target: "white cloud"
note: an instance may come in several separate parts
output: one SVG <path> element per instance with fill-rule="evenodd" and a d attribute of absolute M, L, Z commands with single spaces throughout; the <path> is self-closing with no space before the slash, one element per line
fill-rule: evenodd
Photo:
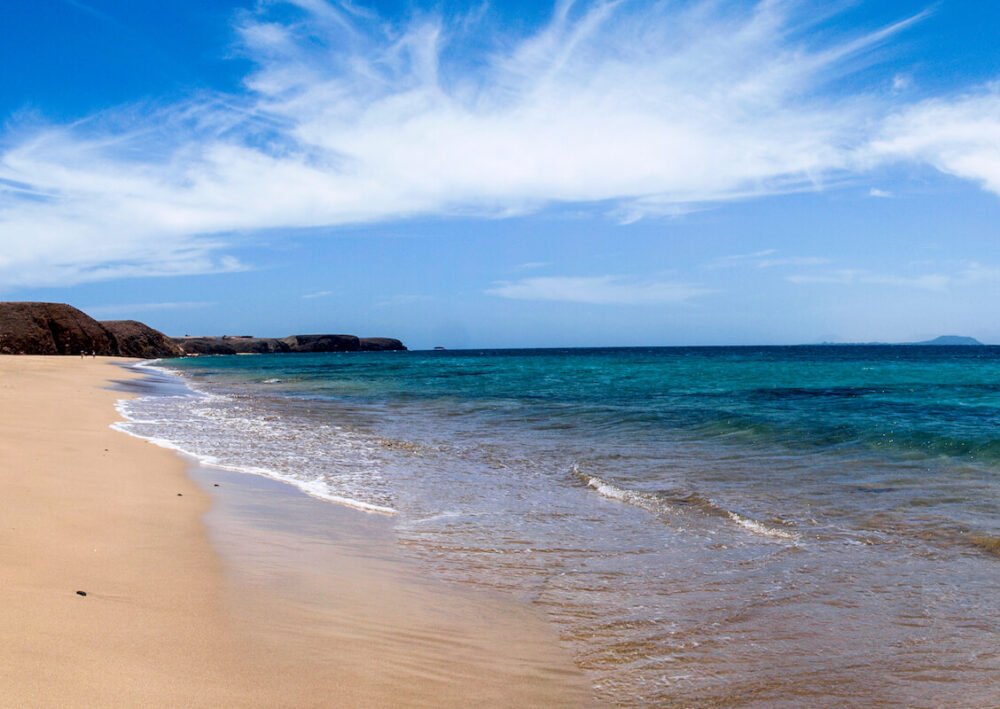
<path fill-rule="evenodd" d="M 913 275 L 903 275 L 888 273 L 880 273 L 856 269 L 840 269 L 821 273 L 789 275 L 785 280 L 797 284 L 860 285 L 871 285 L 908 288 L 940 292 L 945 291 L 954 285 L 959 285 L 970 280 L 957 274 L 929 273 Z"/>
<path fill-rule="evenodd" d="M 713 291 L 694 284 L 679 282 L 643 280 L 630 277 L 605 275 L 603 276 L 581 277 L 561 276 L 528 278 L 516 281 L 500 281 L 486 291 L 487 294 L 511 299 L 526 300 L 555 301 L 609 305 L 645 305 L 682 303 L 696 297 L 712 293 Z"/>
<path fill-rule="evenodd" d="M 908 90 L 912 87 L 914 82 L 912 76 L 905 74 L 897 74 L 892 77 L 891 87 L 893 92 L 900 92 Z"/>
<path fill-rule="evenodd" d="M 871 144 L 869 159 L 874 160 L 900 159 L 928 163 L 944 173 L 979 183 L 984 189 L 1000 195 L 1000 84 L 993 84 L 974 92 L 951 98 L 940 98 L 925 101 L 895 113 L 886 122 L 880 136 Z"/>
<path fill-rule="evenodd" d="M 821 257 L 785 257 L 781 258 L 770 258 L 758 260 L 754 265 L 758 268 L 767 268 L 797 266 L 796 267 L 821 265 L 829 263 L 829 259 Z"/>
<path fill-rule="evenodd" d="M 134 314 L 145 312 L 184 310 L 206 308 L 216 304 L 212 302 L 198 301 L 180 301 L 176 302 L 143 303 L 135 304 L 112 304 L 89 306 L 85 306 L 80 309 L 93 317 L 107 317 L 111 316 L 130 317 Z"/>
<path fill-rule="evenodd" d="M 1000 282 L 1000 267 L 986 265 L 973 261 L 963 263 L 957 271 L 954 277 L 955 282 L 964 285 L 969 285 L 983 283 L 993 283 Z"/>
<path fill-rule="evenodd" d="M 743 267 L 749 267 L 761 269 L 780 267 L 795 267 L 812 266 L 828 264 L 830 260 L 824 257 L 800 256 L 779 257 L 775 255 L 779 252 L 773 248 L 745 254 L 738 254 L 722 257 L 709 262 L 706 267 L 712 269 Z"/>
<path fill-rule="evenodd" d="M 314 299 L 327 297 L 333 294 L 333 291 L 326 290 L 322 291 L 314 292 L 302 295 L 302 299 Z"/>
<path fill-rule="evenodd" d="M 536 270 L 544 268 L 550 264 L 548 262 L 536 261 L 531 261 L 529 262 L 525 262 L 520 264 L 515 267 L 515 270 L 523 271 Z"/>
<path fill-rule="evenodd" d="M 852 169 L 872 116 L 883 110 L 874 97 L 823 99 L 823 87 L 914 19 L 861 36 L 832 39 L 828 29 L 811 33 L 810 6 L 765 0 L 756 4 L 559 2 L 551 22 L 527 38 L 497 32 L 480 12 L 453 20 L 426 15 L 398 27 L 353 8 L 317 0 L 288 0 L 301 11 L 296 21 L 265 14 L 281 2 L 265 3 L 239 27 L 244 52 L 256 65 L 243 96 L 201 96 L 167 107 L 130 106 L 66 126 L 20 126 L 4 136 L 0 165 L 0 287 L 65 284 L 113 277 L 220 272 L 244 267 L 223 255 L 246 230 L 331 226 L 432 214 L 512 215 L 557 202 L 592 203 L 626 221 L 647 215 L 684 212 L 696 204 L 815 188 Z M 974 155 L 938 161 L 955 172 L 979 173 Z"/>
<path fill-rule="evenodd" d="M 871 188 L 869 191 L 869 196 L 875 198 L 880 198 L 887 199 L 893 197 L 893 193 L 890 191 L 877 188 Z"/>

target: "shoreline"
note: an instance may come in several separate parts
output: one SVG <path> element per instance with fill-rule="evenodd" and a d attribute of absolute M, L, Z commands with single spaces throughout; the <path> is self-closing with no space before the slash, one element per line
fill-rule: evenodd
<path fill-rule="evenodd" d="M 124 360 L 106 358 L 0 356 L 0 452 L 6 463 L 2 470 L 3 573 L 8 600 L 0 611 L 0 677 L 13 704 L 72 706 L 138 704 L 202 706 L 324 706 L 332 702 L 360 706 L 463 704 L 577 706 L 591 702 L 589 684 L 558 644 L 552 628 L 529 606 L 420 577 L 419 568 L 404 562 L 393 547 L 389 519 L 320 502 L 285 485 L 246 474 L 195 468 L 179 455 L 113 429 L 115 401 L 127 395 L 109 388 L 115 379 L 140 378 L 141 373 L 108 366 Z"/>

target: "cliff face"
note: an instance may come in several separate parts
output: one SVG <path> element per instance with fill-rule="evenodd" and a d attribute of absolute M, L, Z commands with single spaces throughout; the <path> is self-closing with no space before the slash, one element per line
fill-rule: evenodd
<path fill-rule="evenodd" d="M 83 352 L 107 356 L 120 356 L 150 358 L 179 356 L 181 350 L 164 335 L 141 323 L 134 321 L 115 321 L 100 323 L 76 308 L 66 304 L 31 302 L 0 302 L 0 354 L 78 355 Z"/>
<path fill-rule="evenodd" d="M 353 335 L 333 334 L 316 334 L 314 335 L 294 335 L 280 339 L 272 338 L 232 337 L 196 337 L 174 338 L 173 342 L 187 355 L 206 355 L 256 353 L 306 353 L 339 352 L 407 350 L 400 340 L 389 338 L 359 338 Z"/>
<path fill-rule="evenodd" d="M 183 352 L 172 340 L 162 333 L 140 322 L 132 320 L 101 321 L 100 323 L 113 337 L 117 343 L 118 354 L 124 356 L 151 359 L 156 358 L 181 356 Z"/>
<path fill-rule="evenodd" d="M 101 355 L 117 355 L 117 344 L 111 334 L 95 320 L 76 308 L 65 304 L 30 302 L 1 302 L 0 307 L 0 354 L 31 354 L 64 355 L 95 352 Z"/>
<path fill-rule="evenodd" d="M 289 345 L 290 351 L 297 352 L 347 352 L 360 351 L 360 339 L 354 335 L 331 334 L 318 334 L 314 335 L 292 335 L 282 340 Z"/>
<path fill-rule="evenodd" d="M 399 351 L 407 349 L 400 340 L 392 338 L 373 337 L 375 338 L 360 338 L 360 348 L 365 351 Z"/>
<path fill-rule="evenodd" d="M 157 358 L 207 354 L 273 353 L 298 352 L 340 352 L 402 350 L 407 349 L 399 340 L 388 338 L 359 338 L 353 335 L 331 334 L 295 335 L 284 338 L 223 337 L 169 338 L 162 333 L 138 321 L 126 320 L 98 322 L 78 309 L 66 304 L 34 302 L 0 302 L 0 354 L 78 355 L 83 352 L 107 356 L 120 356 L 142 358 Z"/>

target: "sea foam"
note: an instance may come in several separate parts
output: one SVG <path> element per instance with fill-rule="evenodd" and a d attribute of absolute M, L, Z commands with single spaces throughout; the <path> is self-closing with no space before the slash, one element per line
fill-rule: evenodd
<path fill-rule="evenodd" d="M 206 393 L 187 383 L 188 394 L 180 396 L 145 396 L 117 401 L 116 408 L 123 420 L 112 424 L 113 429 L 188 456 L 204 466 L 267 477 L 292 485 L 310 496 L 367 512 L 393 515 L 397 513 L 373 452 L 378 447 L 376 443 L 343 428 L 313 421 L 300 421 L 255 407 L 252 403 L 223 395 Z M 150 363 L 140 367 L 176 378 L 170 370 Z"/>

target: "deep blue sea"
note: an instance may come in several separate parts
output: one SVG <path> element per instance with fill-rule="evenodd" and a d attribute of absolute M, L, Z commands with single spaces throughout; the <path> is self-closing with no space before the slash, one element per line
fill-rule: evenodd
<path fill-rule="evenodd" d="M 284 480 L 323 500 L 393 517 L 398 542 L 433 574 L 525 598 L 546 612 L 607 704 L 656 706 L 1000 706 L 1000 347 L 819 346 L 791 347 L 572 349 L 258 355 L 168 360 L 156 365 L 181 375 L 187 385 L 121 404 L 127 431 L 193 454 L 205 463 Z"/>

